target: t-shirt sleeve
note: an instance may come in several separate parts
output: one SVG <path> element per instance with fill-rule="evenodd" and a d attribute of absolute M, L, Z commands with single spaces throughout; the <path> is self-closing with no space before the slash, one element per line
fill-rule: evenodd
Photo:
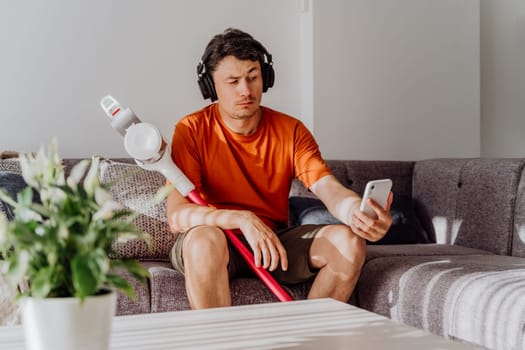
<path fill-rule="evenodd" d="M 296 178 L 297 178 L 308 188 L 313 184 L 324 176 L 332 174 L 331 171 L 323 159 L 317 143 L 316 142 L 313 136 L 305 126 L 300 121 L 296 128 L 295 132 L 294 169 Z"/>
<path fill-rule="evenodd" d="M 195 186 L 200 191 L 202 182 L 201 177 L 201 164 L 194 131 L 186 118 L 184 118 L 176 124 L 172 138 L 171 147 L 171 155 L 174 162 Z"/>

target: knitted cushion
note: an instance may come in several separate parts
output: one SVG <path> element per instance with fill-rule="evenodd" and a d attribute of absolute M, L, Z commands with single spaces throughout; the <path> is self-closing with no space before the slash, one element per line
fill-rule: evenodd
<path fill-rule="evenodd" d="M 0 171 L 13 172 L 11 173 L 21 174 L 20 164 L 19 163 L 18 158 L 11 158 L 9 159 L 0 159 Z"/>
<path fill-rule="evenodd" d="M 159 172 L 145 170 L 134 164 L 126 164 L 103 159 L 100 164 L 101 183 L 115 182 L 110 190 L 114 200 L 130 209 L 140 213 L 134 221 L 138 228 L 151 236 L 154 246 L 154 250 L 150 251 L 144 241 L 136 240 L 130 240 L 126 242 L 114 242 L 113 247 L 120 257 L 147 260 L 169 260 L 169 253 L 174 242 L 174 235 L 170 232 L 167 222 L 165 201 L 157 205 L 152 205 L 153 199 L 158 189 L 166 183 L 165 179 Z"/>

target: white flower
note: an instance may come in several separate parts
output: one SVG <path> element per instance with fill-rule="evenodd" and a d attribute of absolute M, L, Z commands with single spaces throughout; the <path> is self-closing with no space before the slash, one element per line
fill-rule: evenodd
<path fill-rule="evenodd" d="M 68 186 L 72 188 L 76 189 L 78 184 L 84 175 L 89 164 L 89 160 L 83 160 L 79 162 L 72 168 L 72 169 L 70 174 L 66 181 Z"/>
<path fill-rule="evenodd" d="M 53 187 L 49 188 L 43 188 L 39 191 L 41 200 L 44 202 L 56 203 L 57 204 L 63 202 L 66 198 L 67 197 L 66 193 L 59 188 Z"/>
<path fill-rule="evenodd" d="M 99 186 L 100 185 L 98 175 L 98 170 L 100 159 L 97 157 L 92 157 L 91 166 L 84 180 L 84 184 L 83 185 L 86 192 L 90 195 L 92 195 Z"/>
<path fill-rule="evenodd" d="M 39 171 L 38 169 L 34 168 L 30 158 L 31 156 L 28 154 L 21 154 L 19 157 L 20 168 L 21 168 L 23 178 L 26 183 L 30 186 L 34 188 L 38 187 L 37 175 Z"/>
<path fill-rule="evenodd" d="M 113 217 L 115 211 L 120 210 L 122 209 L 122 205 L 112 200 L 107 200 L 102 206 L 93 216 L 94 221 L 95 220 L 102 219 L 109 219 Z"/>
<path fill-rule="evenodd" d="M 45 228 L 43 226 L 39 226 L 35 229 L 35 233 L 40 236 L 43 236 L 45 233 Z"/>
<path fill-rule="evenodd" d="M 105 203 L 110 200 L 112 200 L 112 196 L 110 192 L 101 187 L 97 187 L 96 189 L 95 187 L 95 192 L 94 194 L 96 203 L 101 206 Z"/>
<path fill-rule="evenodd" d="M 19 161 L 23 177 L 26 183 L 30 186 L 37 189 L 51 185 L 62 185 L 65 183 L 64 178 L 64 173 L 61 161 L 58 152 L 58 145 L 56 139 L 53 139 L 46 154 L 44 146 L 41 146 L 35 157 L 32 153 L 21 154 L 19 157 Z"/>
<path fill-rule="evenodd" d="M 33 211 L 28 208 L 22 207 L 18 207 L 20 208 L 17 208 L 15 213 L 16 217 L 22 221 L 23 222 L 36 221 L 40 222 L 42 221 L 42 217 L 37 213 Z"/>
<path fill-rule="evenodd" d="M 59 226 L 58 237 L 64 240 L 68 238 L 69 234 L 69 230 L 68 230 L 67 226 L 62 224 L 62 225 Z"/>

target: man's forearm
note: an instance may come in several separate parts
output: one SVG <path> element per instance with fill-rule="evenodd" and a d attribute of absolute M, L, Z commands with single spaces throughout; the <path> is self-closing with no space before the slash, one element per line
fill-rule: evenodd
<path fill-rule="evenodd" d="M 360 205 L 361 199 L 358 194 L 342 185 L 333 175 L 329 175 L 320 179 L 314 184 L 310 188 L 314 194 L 323 201 L 330 213 L 345 224 L 350 225 L 351 221 L 351 214 L 352 210 Z"/>
<path fill-rule="evenodd" d="M 178 204 L 175 208 L 171 208 L 168 213 L 168 223 L 173 233 L 180 232 L 187 230 L 192 227 L 200 225 L 205 225 L 216 226 L 225 229 L 236 229 L 240 227 L 239 223 L 247 214 L 245 211 L 237 210 L 217 209 L 190 203 Z"/>
<path fill-rule="evenodd" d="M 353 209 L 360 206 L 361 200 L 357 194 L 353 193 L 347 193 L 344 195 L 338 196 L 338 198 L 334 199 L 334 203 L 328 209 L 332 215 L 347 225 L 350 225 L 351 221 L 351 213 Z"/>

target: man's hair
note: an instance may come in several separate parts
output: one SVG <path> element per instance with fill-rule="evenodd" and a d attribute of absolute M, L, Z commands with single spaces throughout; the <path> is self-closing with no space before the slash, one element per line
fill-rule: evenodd
<path fill-rule="evenodd" d="M 216 35 L 210 40 L 202 57 L 202 61 L 208 74 L 212 75 L 220 61 L 227 56 L 233 56 L 240 60 L 244 60 L 259 61 L 262 69 L 265 59 L 264 57 L 267 52 L 263 45 L 249 34 L 234 28 L 228 28 L 222 33 Z"/>

